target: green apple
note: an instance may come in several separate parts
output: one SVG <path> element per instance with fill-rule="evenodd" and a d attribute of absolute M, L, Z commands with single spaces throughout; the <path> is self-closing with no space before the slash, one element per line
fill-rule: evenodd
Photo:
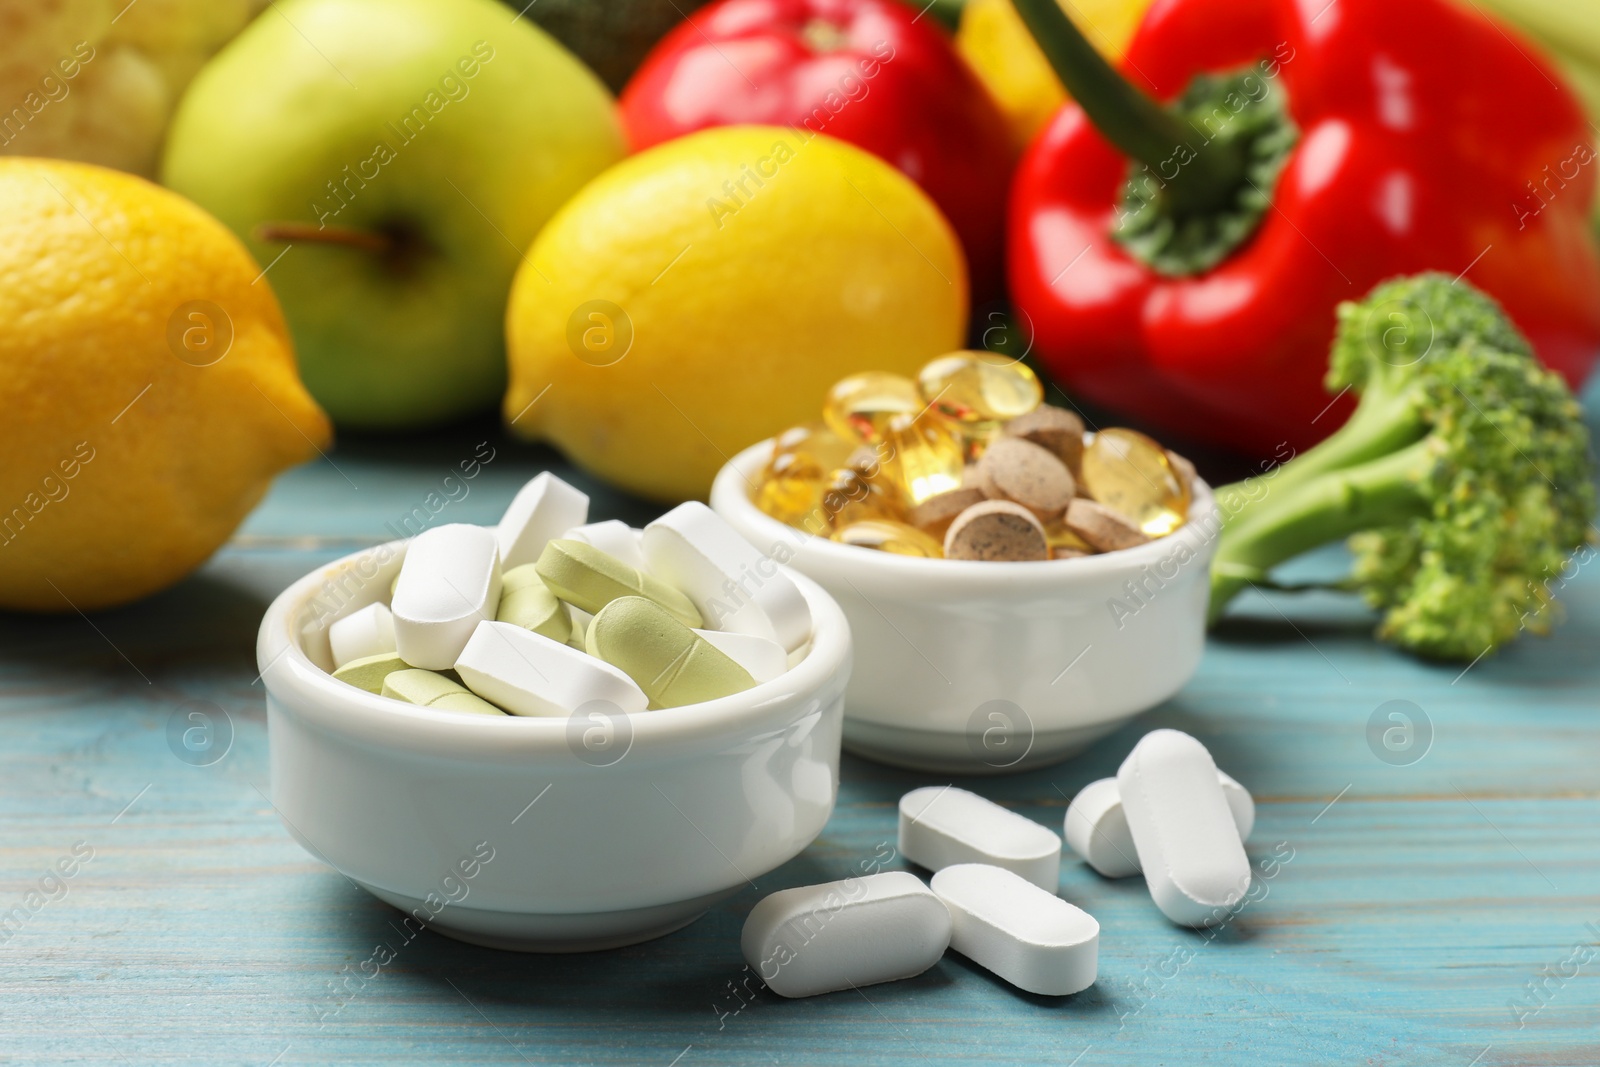
<path fill-rule="evenodd" d="M 542 30 L 492 0 L 284 0 L 267 10 L 204 68 L 189 87 L 170 128 L 163 166 L 164 183 L 203 206 L 244 239 L 285 308 L 306 385 L 338 423 L 357 428 L 398 428 L 445 421 L 497 403 L 505 385 L 504 312 L 513 274 L 542 224 L 585 182 L 625 154 L 612 97 L 594 74 Z"/>

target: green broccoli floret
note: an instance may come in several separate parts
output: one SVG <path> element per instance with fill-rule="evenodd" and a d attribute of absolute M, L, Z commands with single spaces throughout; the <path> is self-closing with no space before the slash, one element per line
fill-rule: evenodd
<path fill-rule="evenodd" d="M 1276 470 L 1217 491 L 1226 519 L 1213 566 L 1210 610 L 1213 622 L 1246 585 L 1271 585 L 1271 568 L 1316 546 L 1346 537 L 1355 560 L 1351 576 L 1333 587 L 1356 590 L 1383 613 L 1377 637 L 1427 657 L 1471 660 L 1529 630 L 1547 633 L 1558 609 L 1548 588 L 1589 535 L 1596 508 L 1593 462 L 1580 406 L 1560 377 L 1544 368 L 1498 304 L 1466 283 L 1432 273 L 1383 282 L 1362 301 L 1342 303 L 1326 383 L 1331 392 L 1355 391 L 1361 402 L 1347 423 L 1329 438 Z"/>

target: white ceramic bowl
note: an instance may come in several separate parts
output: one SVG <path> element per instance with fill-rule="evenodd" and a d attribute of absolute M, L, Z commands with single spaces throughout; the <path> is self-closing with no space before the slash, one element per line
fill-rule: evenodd
<path fill-rule="evenodd" d="M 1171 536 L 1128 550 L 1072 560 L 1002 563 L 911 558 L 838 544 L 788 526 L 759 511 L 748 495 L 773 446 L 767 440 L 738 454 L 717 474 L 711 498 L 713 508 L 761 550 L 816 581 L 840 603 L 855 635 L 855 659 L 846 699 L 844 746 L 859 754 L 891 764 L 944 773 L 992 773 L 1023 770 L 1069 757 L 1125 721 L 1175 694 L 1196 671 L 1204 643 L 1209 567 L 1218 530 L 1217 506 L 1208 486 L 1196 479 L 1189 523 Z"/>
<path fill-rule="evenodd" d="M 851 662 L 850 631 L 837 603 L 804 576 L 794 575 L 811 608 L 815 628 L 810 648 L 791 671 L 745 692 L 692 706 L 641 713 L 564 718 L 478 717 L 414 707 L 335 681 L 328 673 L 327 623 L 379 599 L 400 567 L 404 541 L 344 557 L 303 577 L 277 598 L 264 617 L 256 648 L 267 691 L 272 800 L 288 830 L 305 848 L 378 897 L 453 938 L 494 947 L 530 951 L 577 951 L 619 946 L 659 936 L 689 923 L 711 904 L 792 858 L 817 836 L 830 815 L 837 793 L 842 701 Z"/>

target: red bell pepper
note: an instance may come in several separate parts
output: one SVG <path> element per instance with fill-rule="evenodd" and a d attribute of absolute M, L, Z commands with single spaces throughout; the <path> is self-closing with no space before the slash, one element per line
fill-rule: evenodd
<path fill-rule="evenodd" d="M 898 0 L 721 0 L 697 11 L 657 44 L 621 94 L 621 116 L 632 146 L 638 150 L 707 127 L 736 124 L 776 124 L 829 135 L 878 155 L 915 180 L 944 212 L 964 245 L 978 297 L 996 295 L 1003 271 L 1004 207 L 1014 160 L 999 110 L 938 25 Z"/>
<path fill-rule="evenodd" d="M 1040 363 L 1073 393 L 1165 431 L 1260 456 L 1309 445 L 1338 427 L 1352 405 L 1346 396 L 1333 405 L 1321 387 L 1337 302 L 1361 297 L 1384 278 L 1431 269 L 1462 273 L 1501 302 L 1547 364 L 1578 387 L 1600 351 L 1600 258 L 1584 224 L 1595 190 L 1591 134 L 1579 105 L 1537 53 L 1473 11 L 1438 0 L 1156 0 L 1129 47 L 1122 77 L 1094 52 L 1050 0 L 1016 0 L 1017 6 L 1074 97 L 1032 143 L 1017 171 L 1010 214 L 1009 281 Z"/>

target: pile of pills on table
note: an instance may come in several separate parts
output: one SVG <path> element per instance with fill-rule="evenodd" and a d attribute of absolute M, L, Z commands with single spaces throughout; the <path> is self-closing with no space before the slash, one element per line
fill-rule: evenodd
<path fill-rule="evenodd" d="M 1147 733 L 1124 760 L 1115 779 L 1098 780 L 1080 790 L 1068 807 L 1063 830 L 1068 844 L 1094 869 L 1106 877 L 1123 877 L 1143 871 L 1154 902 L 1170 920 L 1184 926 L 1205 927 L 1224 921 L 1239 907 L 1251 885 L 1251 867 L 1242 847 L 1255 825 L 1254 802 L 1243 786 L 1217 769 L 1208 751 L 1197 739 L 1179 731 L 1164 729 Z"/>
<path fill-rule="evenodd" d="M 949 947 L 1022 990 L 1041 995 L 1068 995 L 1092 986 L 1098 971 L 1099 924 L 1090 915 L 1055 895 L 1062 842 L 1052 831 L 965 790 L 946 786 L 917 789 L 900 799 L 899 846 L 902 856 L 933 873 L 928 885 L 909 872 L 887 872 L 773 893 L 755 906 L 744 925 L 740 942 L 744 957 L 776 994 L 796 998 L 914 976 L 934 965 Z"/>
<path fill-rule="evenodd" d="M 684 503 L 638 531 L 619 521 L 587 523 L 588 496 L 549 474 L 540 474 L 519 492 L 496 528 L 456 523 L 426 530 L 411 540 L 388 602 L 374 602 L 333 622 L 327 634 L 336 679 L 399 701 L 440 710 L 481 715 L 566 716 L 597 700 L 624 713 L 676 707 L 731 695 L 775 678 L 804 656 L 811 634 L 810 608 L 794 582 L 702 503 Z"/>
<path fill-rule="evenodd" d="M 821 422 L 794 427 L 778 436 L 751 499 L 771 517 L 837 542 L 909 556 L 977 560 L 1034 560 L 1072 558 L 1132 547 L 1171 533 L 1187 520 L 1195 471 L 1188 461 L 1135 430 L 1109 427 L 1090 434 L 1076 413 L 1042 403 L 1044 389 L 1028 366 L 989 353 L 961 352 L 934 359 L 913 380 L 885 372 L 867 372 L 842 379 L 829 391 Z"/>
<path fill-rule="evenodd" d="M 1097 979 L 1100 926 L 1093 917 L 1056 895 L 1063 841 L 1053 831 L 971 792 L 950 786 L 929 786 L 906 793 L 899 802 L 898 848 L 903 858 L 933 873 L 928 885 L 909 872 L 886 872 L 775 892 L 758 903 L 746 920 L 741 937 L 742 955 L 773 992 L 786 997 L 802 997 L 917 976 L 935 964 L 950 947 L 1019 989 L 1042 995 L 1066 995 L 1087 989 Z M 1254 804 L 1247 790 L 1219 770 L 1198 740 L 1175 730 L 1156 730 L 1138 742 L 1114 778 L 1089 784 L 1071 801 L 1065 820 L 1065 839 L 1098 873 L 1116 878 L 1144 871 L 1154 903 L 1174 923 L 1201 928 L 1224 921 L 1240 907 L 1252 875 L 1241 844 L 1254 826 Z"/>

